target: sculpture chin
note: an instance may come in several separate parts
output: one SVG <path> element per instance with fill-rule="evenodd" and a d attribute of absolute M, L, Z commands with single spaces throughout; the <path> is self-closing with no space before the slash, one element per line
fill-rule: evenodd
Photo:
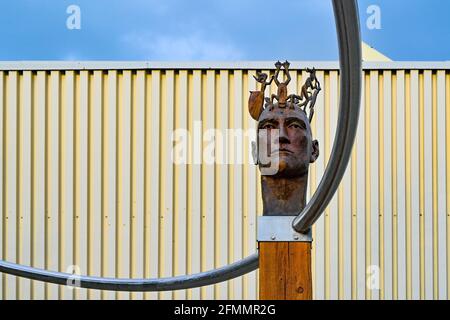
<path fill-rule="evenodd" d="M 281 174 L 282 174 L 287 171 L 288 167 L 288 164 L 286 160 L 280 159 L 278 165 L 278 173 Z"/>
<path fill-rule="evenodd" d="M 308 169 L 309 167 L 306 163 L 306 165 L 298 163 L 293 163 L 293 159 L 288 158 L 290 157 L 280 157 L 277 162 L 277 163 L 272 164 L 277 168 L 277 173 L 271 176 L 274 178 L 295 178 L 300 177 L 308 173 Z"/>

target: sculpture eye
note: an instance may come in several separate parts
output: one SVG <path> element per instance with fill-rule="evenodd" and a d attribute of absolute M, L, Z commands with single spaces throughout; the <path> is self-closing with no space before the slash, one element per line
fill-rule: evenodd
<path fill-rule="evenodd" d="M 297 122 L 293 122 L 289 124 L 289 128 L 301 129 L 305 129 L 305 126 L 301 123 Z"/>
<path fill-rule="evenodd" d="M 273 124 L 267 123 L 269 124 L 264 124 L 261 129 L 272 130 L 270 129 L 275 129 L 275 126 Z"/>

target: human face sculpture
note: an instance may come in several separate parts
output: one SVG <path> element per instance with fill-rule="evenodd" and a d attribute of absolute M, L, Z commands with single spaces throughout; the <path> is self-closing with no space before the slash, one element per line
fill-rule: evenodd
<path fill-rule="evenodd" d="M 261 115 L 258 122 L 259 155 L 257 159 L 265 158 L 270 159 L 270 167 L 275 169 L 270 175 L 276 178 L 294 178 L 303 176 L 308 174 L 309 164 L 315 162 L 319 155 L 319 148 L 317 140 L 312 140 L 312 134 L 310 125 L 306 113 L 297 106 L 293 108 L 288 107 L 282 108 L 276 106 L 273 108 L 266 108 Z M 267 164 L 263 161 L 258 161 L 262 174 Z M 262 155 L 265 151 L 268 155 Z"/>

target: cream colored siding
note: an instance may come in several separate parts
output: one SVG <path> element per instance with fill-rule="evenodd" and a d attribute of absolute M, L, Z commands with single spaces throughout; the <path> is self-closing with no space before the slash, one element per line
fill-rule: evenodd
<path fill-rule="evenodd" d="M 257 89 L 252 75 L 272 67 L 270 63 L 255 62 L 238 64 L 219 63 L 208 66 L 170 63 L 75 64 L 65 63 L 1 63 L 0 72 L 0 259 L 41 268 L 66 272 L 71 265 L 78 266 L 82 274 L 109 277 L 155 278 L 197 273 L 231 263 L 256 252 L 256 220 L 262 209 L 259 171 L 252 163 L 249 139 L 235 153 L 242 154 L 245 164 L 173 164 L 171 133 L 178 128 L 187 129 L 192 135 L 214 129 L 224 133 L 229 128 L 248 129 L 257 127 L 247 112 L 248 91 Z M 450 76 L 448 63 L 365 63 L 359 128 L 351 161 L 340 187 L 324 214 L 313 228 L 313 266 L 314 298 L 319 299 L 447 299 L 450 292 L 450 192 L 446 191 L 450 180 Z M 0 275 L 0 299 L 256 299 L 258 272 L 243 277 L 213 286 L 162 293 L 121 293 L 80 290 Z M 321 155 L 310 171 L 309 197 L 319 184 L 332 149 L 338 115 L 339 77 L 336 63 L 295 63 L 290 90 L 299 90 L 307 75 L 302 69 L 306 66 L 316 66 L 323 90 L 318 99 L 312 129 L 320 144 Z M 208 142 L 190 140 L 190 160 L 199 160 L 203 151 L 209 152 Z M 215 153 L 235 145 L 232 141 L 216 141 Z M 378 276 L 379 291 L 366 286 Z"/>

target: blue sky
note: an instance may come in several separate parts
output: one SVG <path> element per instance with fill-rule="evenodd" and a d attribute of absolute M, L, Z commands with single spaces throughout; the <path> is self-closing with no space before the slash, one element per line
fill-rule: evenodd
<path fill-rule="evenodd" d="M 334 60 L 338 59 L 336 37 L 331 0 L 239 0 L 30 0 L 2 0 L 0 6 L 0 60 L 174 60 L 179 61 L 216 60 L 228 61 L 239 60 Z M 359 7 L 363 40 L 394 60 L 450 60 L 450 20 L 447 16 L 450 11 L 450 0 L 359 0 Z M 78 5 L 81 11 L 81 30 L 70 30 L 65 26 L 69 15 L 66 11 L 69 5 Z M 381 29 L 368 29 L 366 22 L 370 15 L 366 12 L 369 5 L 377 5 L 381 11 Z"/>

